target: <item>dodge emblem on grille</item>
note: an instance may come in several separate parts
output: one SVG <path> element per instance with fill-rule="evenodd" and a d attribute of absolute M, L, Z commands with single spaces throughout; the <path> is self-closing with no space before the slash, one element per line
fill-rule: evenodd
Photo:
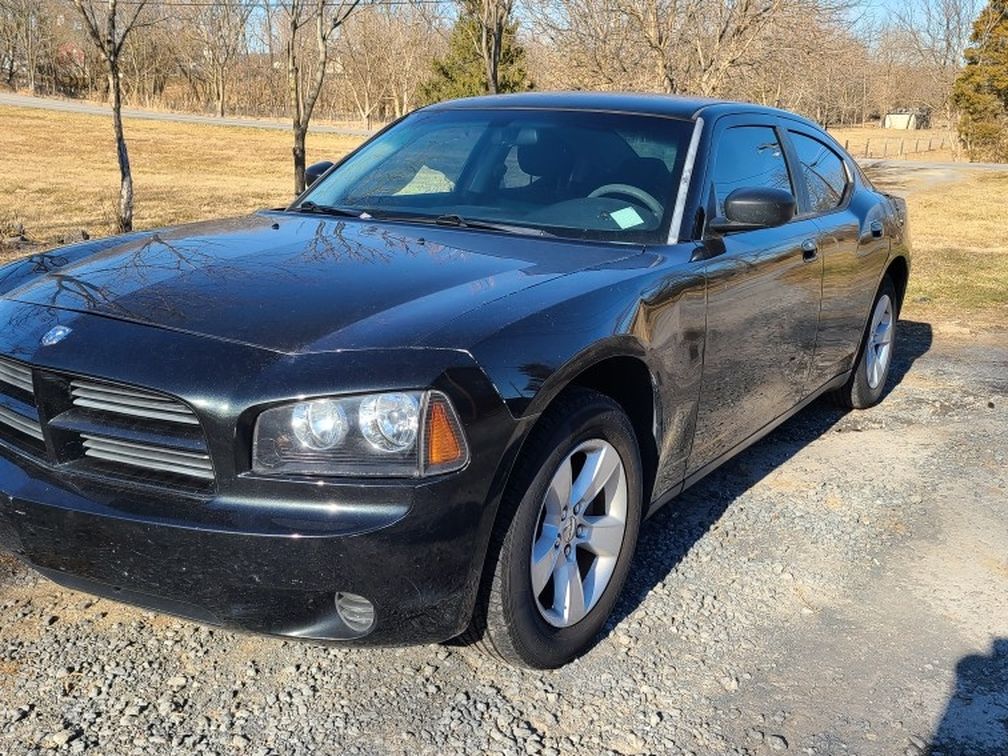
<path fill-rule="evenodd" d="M 66 326 L 59 325 L 52 328 L 42 337 L 41 342 L 42 346 L 52 346 L 62 341 L 70 334 L 72 329 Z"/>

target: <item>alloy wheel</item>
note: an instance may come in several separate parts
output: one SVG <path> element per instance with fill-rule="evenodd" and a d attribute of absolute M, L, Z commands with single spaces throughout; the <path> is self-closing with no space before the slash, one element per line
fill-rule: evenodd
<path fill-rule="evenodd" d="M 866 349 L 866 357 L 865 362 L 868 385 L 873 390 L 877 388 L 886 376 L 892 354 L 892 349 L 894 318 L 892 300 L 888 295 L 884 294 L 879 299 L 873 312 Z"/>
<path fill-rule="evenodd" d="M 591 439 L 580 444 L 561 462 L 548 487 L 541 507 L 530 557 L 532 590 L 540 613 L 549 624 L 561 628 L 572 626 L 583 619 L 599 601 L 611 579 L 622 547 L 627 522 L 627 478 L 623 462 L 617 450 L 604 439 Z"/>

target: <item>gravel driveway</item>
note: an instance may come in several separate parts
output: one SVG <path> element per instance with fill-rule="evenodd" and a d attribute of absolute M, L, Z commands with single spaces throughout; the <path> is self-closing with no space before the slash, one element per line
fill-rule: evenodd
<path fill-rule="evenodd" d="M 9 561 L 0 561 L 0 753 L 47 750 L 106 753 L 506 752 L 511 753 L 917 753 L 1008 752 L 1008 341 L 1004 334 L 970 335 L 923 323 L 903 322 L 903 346 L 890 395 L 874 410 L 846 415 L 818 402 L 646 522 L 628 590 L 606 635 L 587 657 L 556 673 L 517 672 L 482 658 L 472 649 L 443 647 L 378 650 L 328 649 L 214 631 L 60 589 Z"/>

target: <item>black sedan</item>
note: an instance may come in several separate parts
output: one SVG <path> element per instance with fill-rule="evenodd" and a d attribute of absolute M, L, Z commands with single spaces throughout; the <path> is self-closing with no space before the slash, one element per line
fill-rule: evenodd
<path fill-rule="evenodd" d="M 826 391 L 849 407 L 866 408 L 882 397 L 893 356 L 896 322 L 909 274 L 905 203 L 877 191 L 838 144 L 815 124 L 786 112 L 736 103 L 634 95 L 532 94 L 450 102 L 416 111 L 325 171 L 290 208 L 88 242 L 18 260 L 0 272 L 0 545 L 62 585 L 216 625 L 320 642 L 395 644 L 470 639 L 510 662 L 541 668 L 561 665 L 588 649 L 610 615 L 630 568 L 641 520 Z"/>

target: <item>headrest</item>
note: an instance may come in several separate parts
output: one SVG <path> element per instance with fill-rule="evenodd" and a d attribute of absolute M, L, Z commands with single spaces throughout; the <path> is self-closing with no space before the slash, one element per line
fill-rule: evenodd
<path fill-rule="evenodd" d="M 569 150 L 565 142 L 552 130 L 538 130 L 535 141 L 531 143 L 519 143 L 517 154 L 518 163 L 521 170 L 528 175 L 536 177 L 555 178 L 561 177 L 570 172 L 573 161 Z M 523 135 L 522 141 L 529 140 L 528 136 Z"/>

